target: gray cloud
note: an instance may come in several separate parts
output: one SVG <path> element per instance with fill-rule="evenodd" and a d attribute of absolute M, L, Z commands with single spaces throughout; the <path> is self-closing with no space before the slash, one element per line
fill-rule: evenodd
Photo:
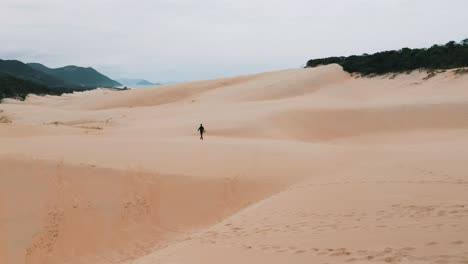
<path fill-rule="evenodd" d="M 468 7 L 468 2 L 461 0 L 292 0 L 287 1 L 271 0 L 205 0 L 199 1 L 177 0 L 85 0 L 78 1 L 59 0 L 1 0 L 0 5 L 0 57 L 42 62 L 53 67 L 74 64 L 94 67 L 112 77 L 144 77 L 154 81 L 177 80 L 194 80 L 280 69 L 298 67 L 310 59 L 324 56 L 357 54 L 404 47 L 422 47 L 468 37 L 465 27 L 468 23 L 468 17 L 464 14 Z"/>

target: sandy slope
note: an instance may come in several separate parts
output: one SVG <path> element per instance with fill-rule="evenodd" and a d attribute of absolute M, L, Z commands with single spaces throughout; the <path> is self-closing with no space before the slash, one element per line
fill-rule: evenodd
<path fill-rule="evenodd" d="M 447 71 L 425 81 L 426 74 L 417 72 L 392 77 L 356 78 L 344 72 L 336 64 L 312 69 L 291 70 L 169 86 L 152 89 L 115 92 L 104 90 L 62 96 L 30 97 L 25 103 L 6 99 L 0 106 L 1 114 L 13 122 L 0 125 L 0 263 L 135 263 L 139 264 L 168 263 L 468 263 L 468 179 L 466 166 L 468 159 L 468 76 L 457 76 Z M 207 130 L 206 141 L 198 140 L 196 128 L 203 122 Z"/>

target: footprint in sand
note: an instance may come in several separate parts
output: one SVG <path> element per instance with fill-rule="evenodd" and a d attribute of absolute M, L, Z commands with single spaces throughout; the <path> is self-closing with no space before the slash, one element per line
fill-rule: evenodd
<path fill-rule="evenodd" d="M 445 210 L 442 210 L 438 212 L 437 215 L 437 216 L 441 217 L 439 216 L 445 216 L 446 212 Z"/>
<path fill-rule="evenodd" d="M 263 251 L 267 251 L 271 249 L 271 247 L 267 245 L 260 245 L 261 250 Z"/>
<path fill-rule="evenodd" d="M 345 251 L 339 251 L 334 253 L 333 253 L 328 256 L 334 257 L 347 256 L 348 256 L 352 254 L 351 252 Z"/>
<path fill-rule="evenodd" d="M 386 257 L 382 259 L 384 262 L 389 263 L 398 263 L 400 262 L 400 258 L 396 256 L 392 256 L 390 257 Z"/>
<path fill-rule="evenodd" d="M 417 249 L 413 247 L 405 247 L 400 250 L 407 251 L 412 251 Z"/>

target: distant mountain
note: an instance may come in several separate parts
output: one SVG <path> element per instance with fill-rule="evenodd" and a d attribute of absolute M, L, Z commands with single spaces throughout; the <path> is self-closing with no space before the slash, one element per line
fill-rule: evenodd
<path fill-rule="evenodd" d="M 138 82 L 137 85 L 155 85 L 155 83 L 150 82 L 146 80 L 142 80 Z"/>
<path fill-rule="evenodd" d="M 55 69 L 51 69 L 41 64 L 36 63 L 28 64 L 15 60 L 0 60 L 0 99 L 8 97 L 15 97 L 24 98 L 29 94 L 35 94 L 42 95 L 46 94 L 53 95 L 60 95 L 64 93 L 70 93 L 76 91 L 92 90 L 98 87 L 109 87 L 120 86 L 120 83 L 114 81 L 91 68 L 84 68 L 75 66 L 71 66 Z"/>
<path fill-rule="evenodd" d="M 159 85 L 143 79 L 133 79 L 123 78 L 121 79 L 117 79 L 117 81 L 121 83 L 123 85 L 129 86 L 136 85 Z"/>
<path fill-rule="evenodd" d="M 39 84 L 49 86 L 64 86 L 68 84 L 62 79 L 58 78 L 54 76 L 30 67 L 28 65 L 16 60 L 0 60 L 0 73 L 4 73 L 4 76 L 8 75 L 9 76 Z"/>
<path fill-rule="evenodd" d="M 75 66 L 68 66 L 54 69 L 50 68 L 38 63 L 28 63 L 29 66 L 34 69 L 63 80 L 68 83 L 79 86 L 94 87 L 108 87 L 121 86 L 121 84 L 100 73 L 94 69 L 89 67 L 87 68 Z"/>
<path fill-rule="evenodd" d="M 72 86 L 74 87 L 56 86 L 49 86 L 36 82 L 24 79 L 18 78 L 10 74 L 4 72 L 0 72 L 0 99 L 7 98 L 19 98 L 24 99 L 28 94 L 45 95 L 61 95 L 64 93 L 70 93 L 76 91 L 83 91 L 93 89 L 91 88 L 84 87 L 80 87 Z"/>

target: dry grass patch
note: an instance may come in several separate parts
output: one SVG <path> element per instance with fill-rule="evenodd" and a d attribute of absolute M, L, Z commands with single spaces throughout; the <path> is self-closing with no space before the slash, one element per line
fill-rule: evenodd
<path fill-rule="evenodd" d="M 459 68 L 461 69 L 457 69 L 453 71 L 455 74 L 456 75 L 461 75 L 468 74 L 468 68 Z"/>
<path fill-rule="evenodd" d="M 5 111 L 1 110 L 0 111 L 0 123 L 12 123 L 12 121 L 7 117 L 8 116 L 1 114 Z"/>

